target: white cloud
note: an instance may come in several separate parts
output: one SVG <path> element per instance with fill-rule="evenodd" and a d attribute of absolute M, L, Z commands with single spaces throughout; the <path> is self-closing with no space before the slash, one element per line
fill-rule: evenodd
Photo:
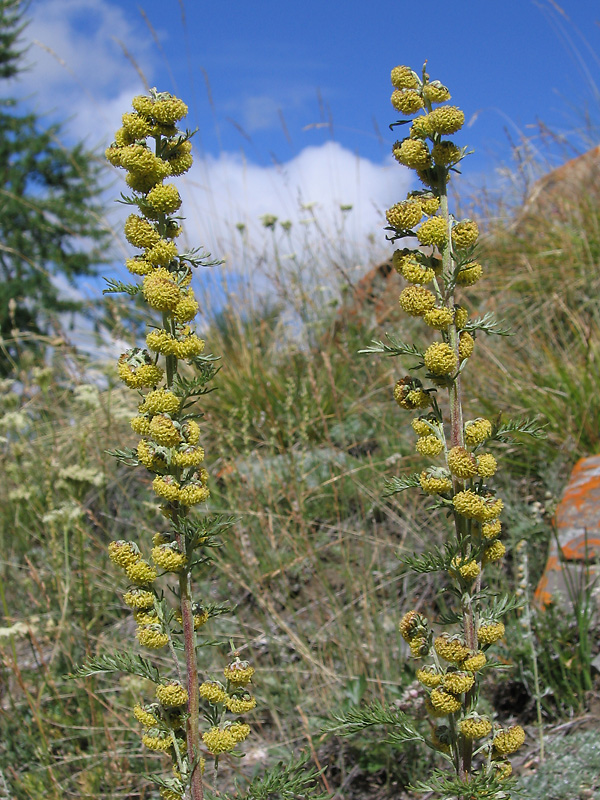
<path fill-rule="evenodd" d="M 272 258 L 272 235 L 258 220 L 265 213 L 293 223 L 289 236 L 278 225 L 276 238 L 283 265 L 312 258 L 315 271 L 326 276 L 334 262 L 347 269 L 361 265 L 360 270 L 392 251 L 383 234 L 385 208 L 403 197 L 410 185 L 410 173 L 390 159 L 381 165 L 355 154 L 334 141 L 318 146 L 308 147 L 283 164 L 262 166 L 247 160 L 239 153 L 223 152 L 217 157 L 198 157 L 190 173 L 180 182 L 184 199 L 185 228 L 188 246 L 205 245 L 217 257 L 226 257 L 228 269 L 236 275 L 251 275 L 259 281 L 255 266 Z M 69 116 L 68 129 L 73 138 L 86 138 L 89 147 L 105 147 L 120 124 L 120 115 L 130 108 L 131 97 L 142 89 L 141 80 L 114 37 L 123 41 L 152 84 L 151 37 L 146 33 L 143 21 L 108 0 L 37 0 L 30 8 L 31 23 L 25 32 L 26 41 L 40 41 L 28 53 L 32 68 L 20 76 L 20 95 L 38 93 L 31 101 L 39 112 L 56 108 L 62 117 Z M 248 130 L 262 129 L 278 123 L 278 101 L 264 94 L 246 97 L 240 107 Z M 119 223 L 130 209 L 111 204 L 110 217 Z M 110 189 L 114 198 L 123 187 L 118 182 Z M 301 91 L 291 104 L 303 103 L 304 95 Z M 235 228 L 238 222 L 245 226 L 244 236 Z M 352 211 L 340 212 L 340 205 L 352 206 Z M 311 209 L 302 209 L 302 204 L 316 203 Z"/>

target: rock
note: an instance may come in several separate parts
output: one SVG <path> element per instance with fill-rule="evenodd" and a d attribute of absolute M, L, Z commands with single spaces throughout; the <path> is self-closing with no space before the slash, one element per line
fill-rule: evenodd
<path fill-rule="evenodd" d="M 552 542 L 546 567 L 535 593 L 535 600 L 538 605 L 545 606 L 559 593 L 568 596 L 570 585 L 581 586 L 581 572 L 585 567 L 585 563 L 600 558 L 600 456 L 593 456 L 579 460 L 573 469 L 569 481 L 556 511 L 554 522 L 556 536 Z M 598 567 L 593 565 L 588 567 L 591 574 L 598 574 Z"/>

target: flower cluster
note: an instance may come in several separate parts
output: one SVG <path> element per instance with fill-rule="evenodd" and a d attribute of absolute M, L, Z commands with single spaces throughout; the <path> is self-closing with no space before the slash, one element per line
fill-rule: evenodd
<path fill-rule="evenodd" d="M 481 596 L 483 570 L 489 563 L 501 561 L 506 549 L 500 540 L 503 503 L 489 483 L 498 466 L 495 456 L 486 448 L 494 441 L 494 428 L 488 419 L 463 420 L 460 379 L 476 349 L 476 334 L 482 327 L 472 320 L 465 300 L 456 294 L 480 280 L 484 271 L 477 259 L 478 225 L 471 219 L 456 219 L 448 209 L 448 183 L 454 170 L 467 151 L 455 143 L 454 136 L 464 126 L 465 114 L 450 102 L 450 91 L 438 81 L 431 81 L 424 68 L 421 77 L 406 65 L 392 69 L 392 105 L 405 119 L 408 136 L 392 145 L 393 156 L 400 164 L 415 171 L 422 186 L 385 212 L 392 242 L 414 236 L 420 246 L 395 250 L 391 263 L 406 282 L 399 298 L 400 309 L 413 318 L 421 318 L 433 338 L 421 354 L 421 377 L 407 376 L 397 381 L 393 395 L 400 408 L 416 413 L 412 420 L 417 452 L 431 461 L 406 486 L 417 484 L 436 506 L 454 516 L 456 537 L 450 542 L 446 562 L 434 561 L 434 569 L 443 569 L 462 601 L 458 630 L 435 635 L 427 619 L 412 609 L 400 621 L 400 631 L 415 659 L 428 659 L 416 674 L 426 693 L 426 706 L 432 718 L 451 717 L 441 736 L 439 724 L 432 720 L 432 746 L 444 753 L 452 755 L 459 774 L 466 775 L 472 768 L 472 741 L 487 740 L 478 750 L 490 754 L 486 774 L 504 779 L 511 772 L 504 756 L 517 750 L 524 738 L 523 729 L 494 730 L 491 720 L 476 713 L 479 672 L 487 663 L 486 650 L 504 637 L 504 625 L 490 611 L 487 616 L 476 598 Z M 445 402 L 440 395 L 443 389 L 447 392 L 448 419 L 444 417 Z M 420 352 L 407 344 L 398 354 Z"/>
<path fill-rule="evenodd" d="M 191 569 L 195 564 L 210 565 L 210 546 L 217 544 L 210 533 L 210 516 L 197 521 L 189 515 L 192 508 L 206 503 L 210 495 L 198 413 L 193 410 L 195 400 L 205 392 L 204 386 L 216 372 L 211 357 L 203 355 L 205 344 L 193 326 L 199 307 L 191 285 L 194 267 L 215 264 L 195 251 L 181 252 L 176 242 L 182 231 L 180 212 L 181 196 L 172 179 L 187 172 L 192 165 L 191 134 L 176 127 L 188 110 L 181 99 L 152 89 L 149 96 L 136 96 L 105 156 L 111 164 L 124 170 L 131 195 L 122 199 L 135 209 L 125 221 L 124 231 L 127 241 L 137 252 L 126 260 L 126 268 L 138 283 L 109 289 L 142 296 L 154 321 L 146 336 L 145 347 L 130 348 L 120 356 L 116 373 L 126 386 L 138 392 L 138 408 L 130 426 L 139 439 L 135 449 L 112 453 L 127 464 L 142 465 L 152 476 L 151 486 L 170 529 L 155 534 L 146 560 L 136 542 L 118 541 L 109 544 L 110 559 L 124 571 L 130 585 L 122 598 L 132 611 L 137 625 L 136 637 L 140 645 L 150 649 L 169 648 L 178 679 L 157 678 L 154 702 L 134 706 L 134 715 L 143 728 L 142 743 L 149 749 L 170 754 L 176 777 L 161 789 L 161 797 L 178 798 L 188 794 L 195 800 L 202 797 L 203 752 L 215 755 L 230 751 L 251 733 L 248 725 L 238 720 L 225 720 L 224 714 L 242 715 L 252 710 L 257 703 L 245 688 L 254 670 L 243 662 L 234 661 L 226 668 L 226 683 L 217 701 L 216 682 L 199 683 L 196 637 L 212 613 L 192 597 Z M 158 580 L 164 578 L 177 581 L 171 593 L 179 599 L 179 608 L 170 609 Z M 200 704 L 206 702 L 207 729 L 201 730 Z M 177 652 L 185 654 L 185 680 Z M 198 558 L 194 551 L 206 549 Z"/>

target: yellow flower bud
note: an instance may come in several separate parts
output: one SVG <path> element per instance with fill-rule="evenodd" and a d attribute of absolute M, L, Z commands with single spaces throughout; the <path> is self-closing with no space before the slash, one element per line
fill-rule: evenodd
<path fill-rule="evenodd" d="M 464 220 L 454 225 L 451 230 L 452 242 L 455 248 L 459 250 L 473 246 L 476 242 L 479 234 L 477 223 L 471 220 Z"/>
<path fill-rule="evenodd" d="M 436 246 L 441 249 L 445 246 L 448 240 L 448 228 L 446 220 L 440 216 L 433 216 L 423 222 L 416 234 L 420 243 L 425 246 L 431 245 Z"/>
<path fill-rule="evenodd" d="M 160 266 L 165 267 L 169 265 L 173 260 L 177 258 L 178 254 L 177 246 L 173 242 L 162 239 L 153 246 L 146 250 L 144 257 L 146 261 L 156 267 Z"/>
<path fill-rule="evenodd" d="M 444 448 L 443 442 L 435 435 L 431 434 L 418 439 L 416 445 L 416 450 L 422 455 L 428 457 L 434 457 L 440 454 Z"/>
<path fill-rule="evenodd" d="M 169 636 L 162 631 L 161 625 L 146 625 L 138 628 L 136 632 L 136 636 L 140 644 L 151 649 L 159 649 L 167 645 Z"/>
<path fill-rule="evenodd" d="M 481 570 L 478 562 L 474 559 L 464 560 L 461 557 L 457 556 L 451 561 L 450 571 L 453 575 L 457 573 L 466 580 L 474 580 L 479 574 Z"/>
<path fill-rule="evenodd" d="M 424 322 L 431 327 L 437 330 L 446 330 L 453 321 L 454 317 L 454 313 L 445 306 L 432 308 L 423 315 Z"/>
<path fill-rule="evenodd" d="M 139 548 L 134 542 L 122 540 L 110 542 L 108 548 L 109 556 L 112 562 L 125 569 L 141 560 L 141 554 Z"/>
<path fill-rule="evenodd" d="M 456 713 L 461 707 L 461 703 L 451 694 L 441 689 L 435 689 L 431 692 L 430 699 L 431 705 L 439 712 L 445 715 Z"/>
<path fill-rule="evenodd" d="M 475 672 L 483 668 L 487 662 L 487 658 L 484 652 L 478 652 L 477 653 L 470 655 L 463 661 L 461 665 L 463 669 L 470 671 Z"/>
<path fill-rule="evenodd" d="M 458 360 L 456 355 L 450 346 L 444 342 L 436 342 L 428 347 L 424 355 L 424 364 L 432 375 L 448 375 L 454 373 L 458 366 Z"/>
<path fill-rule="evenodd" d="M 443 688 L 447 691 L 455 695 L 466 693 L 473 687 L 475 680 L 473 675 L 464 672 L 459 671 L 455 672 L 449 672 L 444 675 L 443 680 Z"/>
<path fill-rule="evenodd" d="M 154 563 L 160 568 L 168 572 L 176 573 L 181 571 L 185 566 L 187 562 L 186 556 L 180 552 L 178 546 L 173 543 L 156 546 L 152 549 L 151 554 Z"/>
<path fill-rule="evenodd" d="M 435 295 L 430 291 L 421 286 L 411 285 L 402 290 L 399 299 L 400 306 L 404 311 L 412 316 L 421 316 L 427 311 L 434 307 L 436 302 Z"/>
<path fill-rule="evenodd" d="M 449 90 L 438 81 L 434 81 L 425 85 L 423 88 L 423 95 L 430 103 L 435 104 L 446 102 L 451 98 Z"/>
<path fill-rule="evenodd" d="M 210 753 L 217 755 L 223 752 L 228 752 L 235 749 L 236 741 L 228 729 L 224 729 L 212 727 L 209 731 L 205 732 L 202 737 L 205 745 Z"/>
<path fill-rule="evenodd" d="M 484 453 L 477 457 L 477 471 L 480 477 L 484 478 L 488 478 L 493 476 L 497 470 L 497 462 L 494 456 L 488 453 Z"/>
<path fill-rule="evenodd" d="M 493 744 L 495 752 L 501 755 L 507 755 L 515 752 L 525 743 L 525 733 L 523 728 L 519 725 L 515 725 L 496 733 L 493 740 Z"/>
<path fill-rule="evenodd" d="M 134 587 L 126 592 L 123 597 L 124 602 L 131 608 L 139 610 L 145 610 L 153 608 L 154 604 L 154 593 L 140 587 Z"/>
<path fill-rule="evenodd" d="M 132 214 L 127 217 L 124 229 L 125 235 L 128 241 L 134 246 L 140 248 L 146 248 L 151 247 L 160 240 L 160 236 L 158 232 L 151 223 L 139 216 Z"/>
<path fill-rule="evenodd" d="M 452 502 L 457 513 L 467 518 L 471 518 L 482 519 L 485 512 L 486 507 L 484 499 L 470 489 L 457 493 L 453 498 Z"/>
<path fill-rule="evenodd" d="M 431 664 L 417 670 L 416 677 L 420 683 L 429 688 L 436 688 L 442 684 L 442 676 Z"/>
<path fill-rule="evenodd" d="M 421 472 L 419 479 L 421 487 L 426 494 L 441 494 L 449 492 L 452 487 L 452 481 L 448 472 L 442 469 L 429 467 L 426 471 Z"/>
<path fill-rule="evenodd" d="M 441 141 L 434 145 L 431 155 L 436 165 L 446 167 L 454 165 L 461 160 L 461 152 L 460 148 L 450 141 Z"/>
<path fill-rule="evenodd" d="M 398 250 L 393 253 L 393 264 L 396 270 L 409 282 L 415 284 L 428 284 L 434 279 L 435 273 L 433 269 L 420 265 L 413 254 L 404 254 L 402 251 Z"/>
<path fill-rule="evenodd" d="M 390 226 L 403 230 L 409 230 L 419 223 L 423 215 L 421 203 L 417 201 L 405 201 L 396 204 L 386 211 L 386 218 Z"/>
<path fill-rule="evenodd" d="M 156 696 L 161 705 L 171 708 L 178 707 L 184 705 L 188 702 L 188 692 L 179 682 L 174 680 L 164 684 L 158 685 L 156 689 Z"/>
<path fill-rule="evenodd" d="M 416 89 L 420 87 L 420 82 L 416 74 L 407 66 L 402 65 L 392 69 L 391 74 L 391 81 L 393 86 L 398 89 Z"/>
<path fill-rule="evenodd" d="M 142 743 L 150 750 L 161 752 L 167 752 L 172 747 L 172 733 L 153 728 L 146 732 L 142 737 Z"/>
<path fill-rule="evenodd" d="M 402 114 L 407 115 L 411 115 L 415 113 L 419 110 L 424 107 L 423 100 L 419 92 L 411 89 L 395 89 L 391 96 L 391 102 L 394 108 Z"/>
<path fill-rule="evenodd" d="M 150 710 L 141 706 L 140 704 L 136 704 L 132 710 L 137 721 L 147 728 L 151 728 L 157 725 L 159 721 L 156 715 Z M 152 709 L 152 705 L 148 708 Z"/>
<path fill-rule="evenodd" d="M 140 587 L 150 584 L 157 578 L 157 571 L 147 562 L 141 559 L 131 564 L 126 567 L 126 574 L 130 581 Z"/>
<path fill-rule="evenodd" d="M 163 413 L 174 414 L 179 410 L 181 402 L 179 398 L 170 390 L 163 388 L 148 393 L 139 408 L 140 414 L 148 414 L 153 415 Z"/>
<path fill-rule="evenodd" d="M 455 663 L 460 663 L 469 657 L 470 653 L 460 638 L 443 633 L 434 640 L 434 648 L 438 655 L 448 661 Z"/>
<path fill-rule="evenodd" d="M 483 269 L 481 265 L 476 262 L 472 262 L 462 267 L 461 267 L 456 276 L 456 284 L 464 286 L 469 286 L 473 285 L 479 281 L 483 274 Z"/>
<path fill-rule="evenodd" d="M 501 524 L 500 520 L 496 519 L 482 524 L 482 534 L 485 538 L 492 539 L 500 535 L 501 529 Z"/>
<path fill-rule="evenodd" d="M 245 714 L 252 710 L 256 707 L 256 699 L 247 694 L 242 698 L 228 696 L 225 702 L 227 709 L 234 714 Z"/>
<path fill-rule="evenodd" d="M 215 681 L 207 681 L 200 684 L 199 691 L 201 697 L 213 705 L 224 704 L 228 698 L 228 694 L 221 685 L 221 684 Z"/>
<path fill-rule="evenodd" d="M 484 559 L 483 557 L 484 564 L 501 560 L 506 552 L 506 547 L 500 540 L 496 539 L 484 552 Z"/>
<path fill-rule="evenodd" d="M 468 445 L 474 447 L 484 442 L 492 436 L 492 426 L 490 421 L 484 418 L 477 418 L 477 419 L 467 421 L 464 426 L 465 434 L 465 439 Z"/>
<path fill-rule="evenodd" d="M 477 460 L 473 455 L 463 448 L 459 446 L 455 446 L 449 450 L 447 455 L 448 467 L 453 474 L 462 479 L 469 479 L 474 477 L 478 474 L 477 469 Z"/>
<path fill-rule="evenodd" d="M 408 138 L 400 142 L 396 142 L 392 151 L 395 159 L 400 163 L 408 167 L 420 170 L 427 169 L 431 164 L 431 156 L 427 146 L 421 139 L 412 139 Z"/>
<path fill-rule="evenodd" d="M 253 667 L 246 661 L 242 661 L 236 658 L 234 661 L 224 668 L 224 677 L 236 686 L 245 686 L 250 682 L 255 671 Z"/>
<path fill-rule="evenodd" d="M 144 278 L 142 289 L 145 298 L 149 305 L 159 311 L 174 311 L 181 298 L 181 292 L 179 287 L 169 271 L 163 268 L 158 268 Z"/>
<path fill-rule="evenodd" d="M 428 114 L 428 123 L 432 132 L 444 135 L 450 135 L 456 133 L 463 126 L 465 117 L 463 112 L 455 106 L 442 106 L 435 109 Z"/>
<path fill-rule="evenodd" d="M 477 633 L 478 639 L 481 644 L 493 644 L 504 637 L 505 633 L 505 627 L 503 623 L 499 622 L 491 622 L 487 623 L 484 623 L 479 626 Z"/>
<path fill-rule="evenodd" d="M 470 740 L 474 740 L 483 738 L 489 735 L 492 729 L 492 724 L 488 718 L 478 717 L 469 717 L 460 721 L 458 727 L 460 732 L 465 739 Z"/>

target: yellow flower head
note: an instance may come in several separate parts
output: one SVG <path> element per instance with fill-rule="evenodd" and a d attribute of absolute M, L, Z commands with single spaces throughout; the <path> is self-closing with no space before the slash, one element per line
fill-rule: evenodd
<path fill-rule="evenodd" d="M 138 415 L 131 420 L 130 425 L 133 431 L 137 434 L 141 436 L 145 436 L 149 435 L 149 425 L 150 421 L 149 418 L 141 415 Z"/>
<path fill-rule="evenodd" d="M 193 420 L 188 420 L 183 424 L 182 429 L 182 434 L 184 439 L 188 444 L 193 445 L 198 444 L 200 436 L 200 429 L 198 424 Z"/>
<path fill-rule="evenodd" d="M 137 563 L 141 558 L 141 554 L 139 548 L 134 542 L 122 540 L 118 540 L 110 543 L 108 547 L 109 556 L 112 562 L 125 569 L 131 565 Z"/>
<path fill-rule="evenodd" d="M 469 691 L 473 686 L 475 681 L 474 676 L 465 672 L 457 671 L 452 671 L 445 674 L 443 678 L 443 688 L 447 691 L 455 695 L 459 695 Z"/>
<path fill-rule="evenodd" d="M 447 470 L 435 467 L 430 467 L 419 475 L 419 480 L 421 487 L 426 494 L 443 494 L 449 492 L 452 487 L 452 481 Z"/>
<path fill-rule="evenodd" d="M 181 298 L 181 291 L 179 287 L 169 271 L 163 268 L 158 268 L 144 278 L 142 289 L 145 298 L 149 305 L 153 308 L 160 311 L 173 311 L 177 306 Z"/>
<path fill-rule="evenodd" d="M 126 567 L 126 572 L 127 576 L 132 583 L 138 586 L 143 587 L 152 583 L 157 578 L 157 572 L 149 563 L 141 559 L 131 564 Z"/>
<path fill-rule="evenodd" d="M 179 410 L 181 402 L 179 398 L 170 390 L 163 388 L 148 393 L 139 408 L 139 413 L 153 415 L 162 413 L 173 414 Z"/>
<path fill-rule="evenodd" d="M 134 246 L 140 248 L 149 248 L 156 244 L 160 239 L 160 235 L 151 223 L 145 219 L 132 213 L 127 218 L 124 229 L 125 235 L 128 241 Z"/>
<path fill-rule="evenodd" d="M 492 761 L 492 767 L 496 776 L 498 780 L 502 781 L 505 780 L 511 776 L 513 771 L 511 763 L 508 760 L 498 759 Z"/>
<path fill-rule="evenodd" d="M 475 344 L 473 336 L 468 331 L 461 331 L 459 339 L 459 357 L 461 361 L 470 357 L 473 353 Z"/>
<path fill-rule="evenodd" d="M 449 450 L 447 456 L 448 466 L 452 474 L 462 479 L 469 479 L 474 477 L 478 474 L 477 469 L 477 460 L 472 454 L 465 449 L 459 446 L 455 446 Z"/>
<path fill-rule="evenodd" d="M 176 321 L 183 324 L 192 320 L 199 310 L 199 306 L 192 289 L 189 289 L 187 293 L 182 294 L 181 298 L 173 311 L 173 316 Z"/>
<path fill-rule="evenodd" d="M 235 722 L 230 725 L 228 729 L 235 742 L 239 743 L 243 741 L 247 738 L 250 733 L 250 726 L 246 724 L 238 722 Z"/>
<path fill-rule="evenodd" d="M 238 657 L 225 668 L 224 669 L 224 677 L 233 684 L 239 686 L 245 686 L 250 682 L 255 671 L 253 667 L 246 661 L 241 661 Z"/>
<path fill-rule="evenodd" d="M 431 400 L 428 393 L 423 389 L 420 381 L 409 376 L 405 378 L 399 379 L 396 383 L 394 389 L 394 398 L 400 407 L 410 410 L 428 408 L 431 404 Z"/>
<path fill-rule="evenodd" d="M 150 750 L 162 752 L 167 752 L 172 746 L 172 736 L 170 732 L 160 730 L 156 728 L 151 728 L 142 737 L 142 743 Z"/>
<path fill-rule="evenodd" d="M 412 420 L 411 425 L 413 429 L 418 436 L 426 436 L 432 434 L 432 428 L 430 424 L 426 421 L 426 418 L 420 417 Z"/>
<path fill-rule="evenodd" d="M 423 86 L 423 96 L 432 104 L 438 104 L 450 100 L 451 96 L 449 90 L 438 81 L 434 81 Z"/>
<path fill-rule="evenodd" d="M 483 268 L 478 262 L 472 262 L 460 268 L 456 276 L 456 284 L 463 286 L 469 286 L 473 285 L 479 281 L 483 274 Z"/>
<path fill-rule="evenodd" d="M 201 684 L 199 690 L 200 696 L 213 705 L 224 704 L 228 698 L 228 694 L 220 683 L 215 681 L 206 681 Z"/>
<path fill-rule="evenodd" d="M 183 468 L 188 468 L 197 466 L 204 461 L 205 454 L 203 448 L 184 445 L 182 449 L 172 451 L 171 460 L 177 466 Z"/>
<path fill-rule="evenodd" d="M 504 502 L 499 498 L 495 498 L 492 494 L 487 494 L 484 499 L 485 507 L 481 518 L 485 523 L 499 517 L 504 507 Z"/>
<path fill-rule="evenodd" d="M 459 108 L 452 106 L 442 106 L 435 109 L 428 114 L 428 123 L 432 132 L 444 135 L 450 135 L 456 133 L 463 126 L 465 118 L 463 113 Z"/>
<path fill-rule="evenodd" d="M 501 531 L 502 526 L 500 520 L 496 519 L 482 524 L 482 534 L 485 538 L 489 539 L 493 539 L 499 535 Z"/>
<path fill-rule="evenodd" d="M 443 715 L 447 715 L 455 713 L 460 710 L 461 704 L 459 700 L 451 694 L 441 689 L 434 689 L 430 695 L 430 700 L 431 704 L 436 711 Z"/>
<path fill-rule="evenodd" d="M 140 626 L 136 632 L 136 636 L 140 644 L 151 649 L 159 649 L 167 645 L 169 638 L 167 634 L 163 632 L 161 626 L 156 624 L 154 625 L 148 625 Z"/>
<path fill-rule="evenodd" d="M 477 714 L 466 718 L 460 721 L 458 726 L 460 732 L 465 739 L 470 740 L 474 740 L 483 738 L 489 735 L 492 729 L 492 724 L 490 720 L 484 717 L 479 717 Z"/>
<path fill-rule="evenodd" d="M 411 89 L 395 89 L 391 96 L 391 102 L 394 108 L 402 114 L 407 115 L 412 115 L 424 107 L 423 100 L 419 92 Z"/>
<path fill-rule="evenodd" d="M 458 366 L 458 360 L 456 354 L 448 344 L 444 342 L 436 342 L 428 347 L 424 355 L 424 363 L 430 373 L 437 376 L 453 374 Z"/>
<path fill-rule="evenodd" d="M 525 743 L 525 733 L 523 727 L 516 725 L 502 730 L 495 734 L 493 741 L 494 750 L 497 754 L 504 755 L 510 754 L 515 752 Z"/>
<path fill-rule="evenodd" d="M 423 685 L 429 688 L 436 688 L 441 685 L 443 677 L 436 669 L 433 665 L 428 665 L 417 670 L 416 675 L 417 680 Z"/>
<path fill-rule="evenodd" d="M 416 445 L 416 450 L 422 455 L 428 457 L 434 457 L 440 454 L 444 448 L 444 443 L 436 436 L 432 434 L 418 438 Z"/>
<path fill-rule="evenodd" d="M 457 556 L 452 559 L 450 570 L 451 574 L 458 574 L 466 580 L 474 580 L 479 574 L 481 570 L 478 562 L 475 559 L 465 560 L 458 556 Z"/>
<path fill-rule="evenodd" d="M 162 369 L 156 365 L 152 363 L 150 356 L 147 352 L 138 348 L 134 348 L 121 355 L 118 364 L 118 374 L 120 378 L 124 383 L 131 388 L 148 388 L 157 385 L 162 379 L 164 373 Z"/>
<path fill-rule="evenodd" d="M 461 149 L 452 142 L 450 141 L 441 141 L 434 145 L 432 149 L 432 157 L 435 164 L 443 167 L 447 167 L 457 164 L 461 159 Z"/>
<path fill-rule="evenodd" d="M 144 465 L 149 471 L 156 472 L 160 472 L 166 469 L 167 465 L 164 449 L 152 442 L 141 440 L 138 444 L 137 451 L 137 455 L 140 463 Z"/>
<path fill-rule="evenodd" d="M 130 607 L 137 610 L 145 610 L 153 608 L 154 604 L 154 593 L 140 587 L 134 587 L 127 591 L 123 597 L 124 602 Z"/>
<path fill-rule="evenodd" d="M 450 662 L 457 663 L 462 663 L 465 659 L 469 657 L 470 653 L 460 638 L 456 636 L 451 636 L 444 632 L 434 640 L 434 648 L 439 656 Z"/>
<path fill-rule="evenodd" d="M 169 502 L 173 503 L 179 501 L 179 484 L 170 474 L 165 476 L 157 476 L 153 481 L 152 486 L 155 493 Z"/>
<path fill-rule="evenodd" d="M 136 704 L 133 709 L 134 716 L 144 727 L 151 728 L 157 725 L 159 721 L 154 712 L 157 709 L 153 706 L 143 707 L 139 704 Z"/>
<path fill-rule="evenodd" d="M 477 223 L 471 220 L 464 220 L 454 225 L 451 232 L 452 242 L 455 248 L 459 250 L 473 246 L 476 242 L 479 235 Z"/>
<path fill-rule="evenodd" d="M 395 250 L 392 261 L 395 268 L 408 282 L 415 284 L 427 284 L 431 282 L 435 276 L 434 270 L 430 268 L 421 265 L 413 254 L 407 254 L 399 250 Z"/>
<path fill-rule="evenodd" d="M 404 614 L 399 623 L 399 631 L 406 642 L 410 642 L 413 638 L 427 630 L 427 620 L 423 617 L 415 610 L 413 609 Z"/>
<path fill-rule="evenodd" d="M 154 265 L 145 260 L 143 256 L 139 255 L 132 258 L 128 258 L 125 263 L 126 267 L 130 273 L 137 275 L 144 276 L 150 273 L 155 269 Z"/>
<path fill-rule="evenodd" d="M 151 554 L 154 563 L 160 568 L 168 572 L 176 573 L 181 571 L 185 566 L 187 562 L 186 556 L 181 552 L 175 543 L 170 543 L 157 546 L 152 549 Z"/>
<path fill-rule="evenodd" d="M 232 696 L 228 696 L 225 702 L 226 707 L 232 714 L 244 714 L 249 712 L 256 707 L 256 699 L 247 693 L 245 693 L 242 697 Z"/>
<path fill-rule="evenodd" d="M 423 214 L 421 202 L 408 200 L 396 204 L 386 211 L 386 218 L 390 226 L 402 230 L 409 230 L 419 223 Z"/>
<path fill-rule="evenodd" d="M 487 622 L 480 625 L 477 632 L 478 639 L 481 644 L 493 644 L 503 638 L 505 634 L 505 627 L 503 623 L 499 622 Z"/>
<path fill-rule="evenodd" d="M 484 552 L 483 562 L 486 563 L 500 561 L 506 553 L 506 547 L 500 540 L 496 539 Z"/>
<path fill-rule="evenodd" d="M 433 216 L 438 211 L 440 206 L 440 202 L 439 198 L 431 194 L 420 194 L 420 200 L 422 207 L 423 213 L 429 216 Z"/>
<path fill-rule="evenodd" d="M 415 636 L 409 643 L 409 647 L 414 658 L 421 658 L 427 656 L 430 651 L 430 642 L 427 636 Z"/>
<path fill-rule="evenodd" d="M 487 661 L 486 654 L 480 651 L 470 655 L 462 662 L 461 667 L 466 670 L 470 671 L 475 672 L 483 668 Z"/>
<path fill-rule="evenodd" d="M 400 306 L 404 311 L 412 316 L 422 316 L 427 311 L 435 306 L 435 295 L 427 289 L 421 286 L 416 285 L 412 285 L 403 289 L 399 297 L 399 302 Z"/>
<path fill-rule="evenodd" d="M 395 159 L 400 163 L 408 167 L 420 170 L 424 170 L 431 166 L 431 156 L 427 145 L 420 139 L 405 138 L 402 142 L 396 142 L 393 147 L 392 151 Z"/>
<path fill-rule="evenodd" d="M 455 317 L 454 319 L 457 329 L 463 329 L 467 323 L 469 318 L 469 314 L 466 308 L 457 305 L 455 308 Z"/>
<path fill-rule="evenodd" d="M 210 496 L 210 491 L 204 486 L 198 483 L 192 482 L 180 488 L 179 495 L 179 502 L 185 506 L 192 506 L 207 501 Z"/>
<path fill-rule="evenodd" d="M 414 139 L 426 139 L 431 133 L 428 123 L 428 119 L 427 115 L 421 115 L 414 119 L 409 130 L 409 138 Z"/>
<path fill-rule="evenodd" d="M 202 737 L 205 745 L 210 753 L 217 755 L 223 752 L 229 752 L 235 748 L 236 742 L 229 729 L 223 729 L 216 727 L 212 727 L 209 731 L 205 732 Z"/>
<path fill-rule="evenodd" d="M 445 219 L 440 216 L 433 216 L 424 221 L 417 232 L 417 237 L 420 243 L 425 246 L 431 245 L 436 246 L 441 249 L 445 246 L 448 240 L 448 227 Z"/>
<path fill-rule="evenodd" d="M 176 186 L 172 184 L 161 184 L 153 188 L 148 194 L 145 201 L 151 206 L 153 210 L 160 213 L 171 214 L 179 209 L 182 201 L 178 190 Z"/>
<path fill-rule="evenodd" d="M 486 507 L 484 499 L 479 495 L 470 489 L 459 492 L 454 496 L 452 502 L 457 513 L 467 518 L 483 519 Z"/>
<path fill-rule="evenodd" d="M 150 188 L 164 179 L 170 172 L 169 165 L 165 161 L 158 157 L 144 144 L 131 144 L 122 148 L 121 159 L 121 166 L 131 173 L 132 177 L 141 181 L 144 186 L 149 185 Z"/>
<path fill-rule="evenodd" d="M 122 115 L 122 120 L 123 128 L 126 132 L 133 140 L 140 139 L 144 139 L 150 134 L 151 126 L 145 118 L 136 113 L 127 112 Z"/>
<path fill-rule="evenodd" d="M 488 453 L 484 453 L 477 457 L 477 472 L 480 477 L 484 478 L 488 478 L 493 476 L 497 470 L 497 462 L 494 456 Z"/>
<path fill-rule="evenodd" d="M 158 685 L 156 689 L 156 697 L 162 706 L 172 708 L 185 705 L 188 701 L 188 691 L 183 687 L 179 681 L 172 680 L 164 684 Z"/>
<path fill-rule="evenodd" d="M 149 430 L 149 434 L 157 444 L 167 447 L 173 447 L 179 444 L 181 440 L 180 434 L 177 428 L 171 419 L 167 415 L 159 414 L 154 416 L 150 422 Z"/>
<path fill-rule="evenodd" d="M 396 66 L 391 71 L 391 81 L 393 86 L 398 89 L 416 89 L 420 87 L 420 82 L 416 74 L 407 66 Z"/>
<path fill-rule="evenodd" d="M 492 426 L 490 421 L 484 418 L 477 418 L 477 419 L 467 421 L 464 426 L 466 443 L 470 446 L 474 447 L 484 442 L 492 436 Z"/>
<path fill-rule="evenodd" d="M 170 265 L 173 260 L 177 258 L 178 254 L 177 246 L 171 241 L 164 239 L 160 239 L 155 245 L 146 250 L 144 254 L 144 259 L 154 267 L 166 267 Z"/>
<path fill-rule="evenodd" d="M 453 322 L 454 314 L 450 309 L 445 306 L 432 308 L 423 315 L 424 322 L 431 327 L 437 330 L 447 330 L 448 326 Z"/>

